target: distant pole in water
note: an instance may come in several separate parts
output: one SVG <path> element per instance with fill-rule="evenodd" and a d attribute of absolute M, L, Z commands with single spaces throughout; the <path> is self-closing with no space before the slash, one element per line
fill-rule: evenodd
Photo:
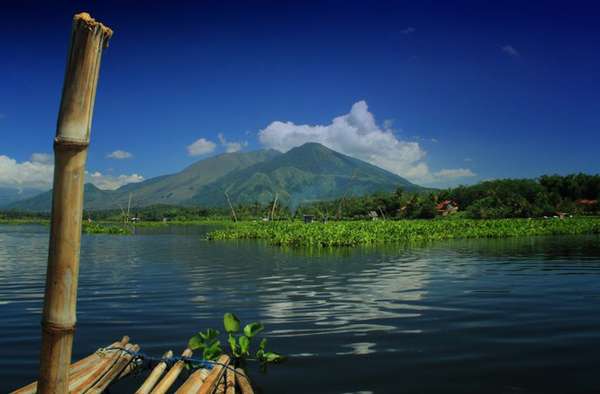
<path fill-rule="evenodd" d="M 237 222 L 237 218 L 236 213 L 234 207 L 233 207 L 228 194 L 226 190 L 224 193 L 228 202 L 230 208 L 234 219 L 234 222 Z"/>
<path fill-rule="evenodd" d="M 271 215 L 271 221 L 275 220 L 274 219 L 274 215 L 277 202 L 278 198 L 278 193 L 276 193 L 272 208 Z"/>
<path fill-rule="evenodd" d="M 82 217 L 84 176 L 94 103 L 102 50 L 107 46 L 113 30 L 94 20 L 87 12 L 74 15 L 70 46 L 54 143 L 55 163 L 51 227 L 42 326 L 42 339 L 38 385 L 38 394 L 66 394 L 68 390 L 68 371 L 71 360 L 72 346 L 76 320 L 76 308 Z"/>
<path fill-rule="evenodd" d="M 126 223 L 128 223 L 130 215 L 130 209 L 131 205 L 132 193 L 129 193 L 128 205 L 127 210 Z"/>

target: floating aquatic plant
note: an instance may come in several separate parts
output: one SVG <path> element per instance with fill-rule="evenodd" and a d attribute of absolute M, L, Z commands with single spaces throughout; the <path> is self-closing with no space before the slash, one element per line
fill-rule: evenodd
<path fill-rule="evenodd" d="M 229 356 L 233 359 L 235 364 L 244 364 L 247 360 L 258 361 L 264 367 L 268 364 L 281 362 L 285 360 L 285 356 L 266 350 L 267 342 L 267 338 L 262 338 L 255 350 L 251 350 L 253 341 L 257 340 L 257 335 L 263 331 L 265 327 L 261 322 L 254 322 L 247 324 L 242 328 L 239 318 L 234 313 L 225 313 L 223 320 L 224 329 L 227 334 L 227 342 L 229 346 Z M 202 350 L 204 360 L 214 360 L 224 353 L 220 337 L 220 331 L 210 328 L 203 332 L 199 332 L 189 339 L 188 346 L 191 350 Z"/>

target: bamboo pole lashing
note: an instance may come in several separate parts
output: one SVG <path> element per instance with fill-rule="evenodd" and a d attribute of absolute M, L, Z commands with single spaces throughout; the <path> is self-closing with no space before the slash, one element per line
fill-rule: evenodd
<path fill-rule="evenodd" d="M 173 366 L 154 388 L 151 392 L 151 394 L 162 394 L 166 393 L 178 377 L 185 366 L 185 361 L 179 360 Z M 189 348 L 184 350 L 182 354 L 183 357 L 192 357 L 193 351 Z"/>
<path fill-rule="evenodd" d="M 202 385 L 199 390 L 197 394 L 212 394 L 216 389 L 219 383 L 231 361 L 231 358 L 227 355 L 221 355 L 217 360 L 217 364 L 214 365 L 211 372 Z"/>
<path fill-rule="evenodd" d="M 107 370 L 105 374 L 89 389 L 84 393 L 89 394 L 99 394 L 103 393 L 110 384 L 116 379 L 132 360 L 133 356 L 129 353 L 121 354 L 111 368 Z M 137 345 L 132 345 L 128 350 L 131 352 L 138 352 L 141 348 Z"/>
<path fill-rule="evenodd" d="M 226 386 L 226 374 L 223 374 L 217 385 L 216 389 L 214 391 L 215 394 L 225 394 Z"/>
<path fill-rule="evenodd" d="M 67 394 L 69 387 L 69 367 L 71 363 L 73 336 L 76 320 L 76 307 L 82 215 L 83 211 L 83 186 L 93 110 L 102 51 L 112 34 L 112 30 L 95 20 L 87 13 L 74 15 L 70 46 L 54 143 L 55 159 L 52 212 L 45 294 L 42 321 L 42 342 L 40 356 L 40 365 L 37 390 L 39 394 Z"/>
<path fill-rule="evenodd" d="M 105 357 L 99 364 L 98 368 L 74 379 L 73 385 L 70 389 L 69 394 L 78 394 L 87 393 L 88 390 L 98 384 L 106 374 L 116 367 L 121 359 L 130 359 L 131 356 L 125 352 L 116 350 L 108 353 Z M 139 350 L 139 346 L 128 343 L 124 348 L 128 351 L 135 351 Z"/>
<path fill-rule="evenodd" d="M 163 374 L 168 367 L 166 361 L 161 361 L 158 365 L 157 364 L 144 382 L 140 387 L 134 394 L 149 394 Z M 163 358 L 170 358 L 173 356 L 173 352 L 170 350 L 163 354 Z"/>

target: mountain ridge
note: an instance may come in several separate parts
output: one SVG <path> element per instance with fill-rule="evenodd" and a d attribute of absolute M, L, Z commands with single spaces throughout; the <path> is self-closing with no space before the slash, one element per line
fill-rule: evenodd
<path fill-rule="evenodd" d="M 133 206 L 145 206 L 158 204 L 190 206 L 225 206 L 227 202 L 224 194 L 227 191 L 233 203 L 268 203 L 277 195 L 281 203 L 295 206 L 302 203 L 337 198 L 347 194 L 361 195 L 378 191 L 391 191 L 400 186 L 408 191 L 418 191 L 424 189 L 395 174 L 360 160 L 335 151 L 317 143 L 307 143 L 283 153 L 271 149 L 246 152 L 225 153 L 195 162 L 177 173 L 150 178 L 142 182 L 127 184 L 115 190 L 102 190 L 91 184 L 85 184 L 84 205 L 85 210 L 116 209 L 126 207 L 131 194 Z M 6 208 L 15 210 L 36 211 L 49 211 L 51 207 L 51 190 L 31 198 L 9 204 Z"/>

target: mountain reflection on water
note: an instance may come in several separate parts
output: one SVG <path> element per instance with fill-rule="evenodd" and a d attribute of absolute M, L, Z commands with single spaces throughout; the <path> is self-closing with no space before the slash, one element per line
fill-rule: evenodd
<path fill-rule="evenodd" d="M 255 380 L 266 392 L 383 393 L 485 392 L 498 393 L 584 393 L 600 389 L 596 374 L 600 351 L 600 237 L 557 237 L 493 240 L 457 240 L 413 247 L 393 246 L 351 249 L 283 249 L 256 242 L 209 242 L 202 239 L 203 228 L 143 229 L 135 236 L 83 236 L 77 328 L 74 357 L 79 358 L 127 333 L 146 352 L 158 355 L 167 350 L 182 351 L 190 335 L 203 328 L 219 327 L 223 312 L 234 311 L 244 321 L 261 320 L 266 326 L 271 348 L 292 356 L 286 364 L 273 367 L 266 376 L 252 369 Z M 0 226 L 0 350 L 0 393 L 27 383 L 36 377 L 41 313 L 47 251 L 47 226 Z M 128 392 L 144 378 L 140 376 L 121 381 L 111 392 Z"/>

